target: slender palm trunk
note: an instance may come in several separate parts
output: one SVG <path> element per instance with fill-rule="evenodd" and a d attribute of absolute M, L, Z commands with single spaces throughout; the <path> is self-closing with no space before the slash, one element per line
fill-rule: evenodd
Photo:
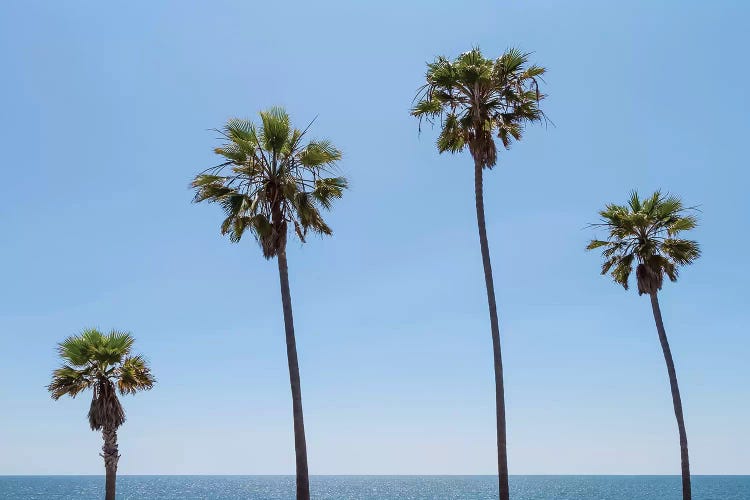
<path fill-rule="evenodd" d="M 483 166 L 475 159 L 475 186 L 476 208 L 479 236 L 485 279 L 490 317 L 494 360 L 496 412 L 498 464 L 499 496 L 500 500 L 509 500 L 509 487 L 507 457 L 506 421 L 505 410 L 503 372 L 498 319 L 496 302 L 485 220 L 483 196 Z"/>
<path fill-rule="evenodd" d="M 296 462 L 296 500 L 310 500 L 307 454 L 302 405 L 300 378 L 293 320 L 290 290 L 288 276 L 288 267 L 285 248 L 282 248 L 277 256 L 285 327 L 288 363 L 293 404 L 293 415 Z"/>
<path fill-rule="evenodd" d="M 104 460 L 106 474 L 105 495 L 105 500 L 115 500 L 116 488 L 116 481 L 117 467 L 120 456 L 118 450 L 117 437 L 117 433 L 116 429 L 105 428 L 102 432 L 104 443 L 102 449 L 102 456 Z"/>
<path fill-rule="evenodd" d="M 667 367 L 669 378 L 674 409 L 678 427 L 681 452 L 681 464 L 682 480 L 683 500 L 691 500 L 691 480 L 689 466 L 688 444 L 680 395 L 674 363 L 664 327 L 657 295 L 657 292 L 651 292 L 650 296 L 653 313 L 655 320 L 659 337 Z"/>

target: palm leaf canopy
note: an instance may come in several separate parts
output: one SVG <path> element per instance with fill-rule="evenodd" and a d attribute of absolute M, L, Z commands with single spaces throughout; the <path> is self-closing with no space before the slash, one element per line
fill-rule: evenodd
<path fill-rule="evenodd" d="M 604 260 L 601 270 L 602 275 L 610 273 L 615 282 L 627 289 L 630 275 L 635 264 L 639 294 L 656 292 L 662 288 L 664 274 L 672 281 L 677 281 L 680 266 L 689 265 L 700 256 L 700 249 L 697 242 L 679 237 L 682 232 L 691 230 L 697 226 L 697 218 L 690 213 L 692 209 L 684 207 L 682 202 L 678 197 L 665 194 L 658 191 L 642 201 L 637 192 L 633 191 L 627 205 L 608 204 L 600 213 L 601 222 L 592 226 L 605 228 L 608 232 L 608 240 L 591 240 L 586 250 L 601 248 Z"/>
<path fill-rule="evenodd" d="M 441 131 L 436 143 L 440 152 L 460 152 L 468 145 L 472 156 L 485 168 L 492 168 L 497 162 L 497 150 L 493 136 L 497 135 L 505 148 L 509 148 L 514 140 L 520 140 L 526 123 L 545 120 L 545 116 L 538 104 L 545 96 L 539 91 L 539 82 L 546 68 L 528 64 L 528 54 L 512 48 L 496 59 L 486 59 L 477 47 L 451 60 L 441 56 L 428 65 L 425 84 L 418 91 L 411 115 L 433 122 L 440 119 Z"/>
<path fill-rule="evenodd" d="M 130 354 L 135 339 L 128 333 L 114 330 L 105 334 L 96 329 L 85 329 L 78 335 L 68 337 L 58 345 L 58 353 L 64 364 L 53 372 L 52 381 L 47 387 L 53 399 L 57 400 L 66 394 L 73 397 L 88 389 L 93 390 L 93 397 L 89 415 L 91 429 L 99 430 L 105 427 L 117 428 L 125 421 L 125 415 L 116 394 L 116 389 L 123 395 L 151 389 L 155 383 L 148 364 L 142 356 Z"/>
<path fill-rule="evenodd" d="M 281 108 L 275 107 L 260 113 L 260 123 L 256 125 L 250 121 L 241 119 L 230 119 L 221 132 L 227 142 L 214 152 L 222 157 L 222 163 L 203 172 L 195 177 L 190 186 L 195 190 L 194 202 L 208 201 L 221 204 L 226 216 L 221 226 L 221 233 L 228 236 L 232 242 L 238 242 L 248 229 L 259 243 L 266 259 L 276 256 L 286 245 L 287 225 L 292 225 L 298 237 L 304 242 L 308 231 L 329 236 L 332 232 L 322 217 L 321 209 L 330 209 L 334 200 L 341 197 L 347 186 L 346 178 L 332 174 L 336 164 L 341 159 L 341 152 L 329 142 L 324 140 L 305 141 L 306 130 L 292 128 L 288 114 Z"/>

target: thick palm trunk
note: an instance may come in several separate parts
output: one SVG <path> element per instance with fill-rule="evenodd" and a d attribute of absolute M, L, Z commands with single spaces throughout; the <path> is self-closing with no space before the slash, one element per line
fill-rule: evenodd
<path fill-rule="evenodd" d="M 681 466 L 682 478 L 683 500 L 691 500 L 691 480 L 689 466 L 689 461 L 688 446 L 681 399 L 677 379 L 676 372 L 671 352 L 664 327 L 657 295 L 657 291 L 650 294 L 653 313 L 655 320 L 659 337 L 667 367 L 669 378 L 674 409 L 678 427 L 681 452 Z"/>
<path fill-rule="evenodd" d="M 102 432 L 104 443 L 102 449 L 103 451 L 102 456 L 104 460 L 106 474 L 105 493 L 105 500 L 115 500 L 116 490 L 116 481 L 117 467 L 120 456 L 118 452 L 117 435 L 116 430 L 104 428 Z"/>
<path fill-rule="evenodd" d="M 492 338 L 494 361 L 496 412 L 499 494 L 500 500 L 509 500 L 509 487 L 507 457 L 506 423 L 504 393 L 503 371 L 497 310 L 492 272 L 485 221 L 483 194 L 483 166 L 475 159 L 475 191 L 478 228 L 488 301 Z"/>
<path fill-rule="evenodd" d="M 282 301 L 285 327 L 288 363 L 293 404 L 293 416 L 296 460 L 296 500 L 310 500 L 307 454 L 301 395 L 301 387 L 292 311 L 291 298 L 288 276 L 288 268 L 285 247 L 277 255 Z"/>

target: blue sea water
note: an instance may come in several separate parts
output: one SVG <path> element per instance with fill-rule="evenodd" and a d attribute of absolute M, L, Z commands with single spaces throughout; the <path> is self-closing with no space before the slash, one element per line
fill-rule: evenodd
<path fill-rule="evenodd" d="M 492 476 L 313 476 L 311 480 L 312 497 L 316 499 L 337 500 L 481 500 L 497 498 L 496 478 Z M 284 500 L 294 498 L 294 476 L 119 476 L 117 499 L 149 500 L 154 499 L 187 500 L 193 499 L 220 500 Z M 510 480 L 512 499 L 520 500 L 681 500 L 680 478 L 676 476 L 512 476 Z M 103 498 L 104 477 L 100 476 L 0 476 L 0 500 L 38 499 L 53 500 L 99 500 Z M 750 500 L 750 476 L 693 476 L 693 500 Z"/>

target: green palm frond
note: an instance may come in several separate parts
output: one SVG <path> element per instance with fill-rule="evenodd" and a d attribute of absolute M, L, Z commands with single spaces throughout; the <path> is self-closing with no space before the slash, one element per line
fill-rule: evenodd
<path fill-rule="evenodd" d="M 687 216 L 669 217 L 668 221 L 666 224 L 666 228 L 668 232 L 669 236 L 674 236 L 684 231 L 688 231 L 695 228 L 698 224 L 697 217 L 689 215 Z"/>
<path fill-rule="evenodd" d="M 73 365 L 78 367 L 85 366 L 91 358 L 91 350 L 92 344 L 84 340 L 79 336 L 71 336 L 62 341 L 58 346 L 58 354 Z"/>
<path fill-rule="evenodd" d="M 134 339 L 130 333 L 116 330 L 111 330 L 109 334 L 105 338 L 105 342 L 104 344 L 111 353 L 119 355 L 121 357 L 128 355 L 134 343 Z"/>
<path fill-rule="evenodd" d="M 601 248 L 604 260 L 601 274 L 611 274 L 614 281 L 627 289 L 629 278 L 635 265 L 639 294 L 654 292 L 661 289 L 665 275 L 672 281 L 677 281 L 679 274 L 679 267 L 691 264 L 700 256 L 700 248 L 696 241 L 674 238 L 676 234 L 693 229 L 697 226 L 697 218 L 688 211 L 678 197 L 657 191 L 647 198 L 641 198 L 637 191 L 631 191 L 627 205 L 608 204 L 600 213 L 601 223 L 592 226 L 604 228 L 608 233 L 608 240 L 592 240 L 585 249 L 590 250 Z"/>
<path fill-rule="evenodd" d="M 632 272 L 632 266 L 634 258 L 634 254 L 630 253 L 622 256 L 618 256 L 613 268 L 611 274 L 615 282 L 620 284 L 627 290 L 629 287 L 629 277 Z"/>
<path fill-rule="evenodd" d="M 453 113 L 449 113 L 445 118 L 442 128 L 437 140 L 437 148 L 440 153 L 447 151 L 454 153 L 461 151 L 465 146 L 465 142 L 466 132 L 459 122 L 458 117 Z"/>
<path fill-rule="evenodd" d="M 509 75 L 517 72 L 522 69 L 527 60 L 527 59 L 530 54 L 525 54 L 517 48 L 510 48 L 499 58 L 498 58 L 496 67 L 498 71 L 500 71 L 505 75 Z M 535 65 L 534 68 L 538 68 Z M 539 68 L 543 71 L 543 68 Z"/>
<path fill-rule="evenodd" d="M 227 136 L 232 140 L 234 145 L 244 145 L 252 147 L 252 148 L 257 147 L 258 137 L 254 124 L 248 120 L 236 118 L 231 118 L 227 123 L 224 130 Z"/>
<path fill-rule="evenodd" d="M 213 202 L 220 201 L 223 197 L 232 193 L 232 189 L 225 186 L 228 178 L 211 175 L 198 175 L 190 185 L 195 189 L 194 203 L 205 201 Z"/>
<path fill-rule="evenodd" d="M 292 128 L 288 114 L 281 107 L 260 112 L 261 125 L 255 126 L 248 120 L 231 119 L 224 128 L 227 143 L 215 150 L 226 162 L 208 169 L 194 178 L 190 185 L 194 192 L 194 202 L 220 203 L 225 215 L 220 227 L 221 234 L 228 236 L 231 242 L 239 242 L 246 231 L 250 231 L 258 242 L 266 258 L 274 258 L 286 243 L 287 227 L 291 226 L 303 242 L 309 230 L 328 236 L 332 231 L 322 218 L 321 209 L 330 210 L 334 200 L 341 198 L 348 185 L 344 177 L 331 174 L 343 154 L 331 142 L 324 140 L 305 140 L 306 130 Z"/>
<path fill-rule="evenodd" d="M 609 242 L 600 240 L 592 240 L 586 248 L 586 250 L 590 250 L 598 248 L 609 244 Z"/>
<path fill-rule="evenodd" d="M 506 149 L 522 138 L 525 124 L 544 120 L 545 116 L 538 103 L 546 97 L 539 91 L 539 82 L 546 69 L 542 67 L 528 64 L 528 54 L 512 48 L 495 60 L 485 58 L 477 47 L 451 60 L 441 56 L 427 65 L 426 82 L 418 91 L 411 113 L 415 117 L 435 124 L 439 117 L 441 130 L 437 142 L 439 152 L 460 152 L 467 144 L 475 159 L 481 163 L 483 167 L 490 168 L 496 164 L 497 150 L 493 136 L 497 136 Z"/>
<path fill-rule="evenodd" d="M 320 141 L 310 141 L 306 147 L 301 152 L 299 156 L 299 160 L 301 164 L 308 168 L 332 165 L 341 159 L 342 153 L 337 149 L 328 141 L 322 140 Z"/>
<path fill-rule="evenodd" d="M 240 163 L 246 160 L 247 154 L 237 143 L 231 143 L 233 144 L 228 144 L 222 147 L 215 148 L 214 151 L 215 153 L 224 157 L 228 161 Z"/>
<path fill-rule="evenodd" d="M 669 195 L 664 197 L 650 200 L 649 208 L 651 208 L 650 214 L 659 219 L 669 219 L 678 215 L 684 208 L 681 200 L 674 196 Z"/>
<path fill-rule="evenodd" d="M 118 388 L 121 394 L 134 394 L 139 391 L 151 389 L 155 383 L 155 379 L 153 377 L 146 361 L 142 356 L 136 355 L 123 360 L 120 369 L 120 375 L 116 382 Z"/>
<path fill-rule="evenodd" d="M 435 95 L 431 100 L 422 100 L 418 102 L 412 107 L 411 114 L 417 117 L 428 116 L 426 117 L 433 118 L 439 116 L 442 111 L 442 104 L 439 96 Z"/>
<path fill-rule="evenodd" d="M 338 199 L 342 197 L 344 191 L 348 186 L 347 180 L 342 177 L 334 177 L 332 178 L 320 178 L 315 181 L 314 188 L 311 194 L 316 201 L 325 209 L 330 209 L 334 199 Z"/>
<path fill-rule="evenodd" d="M 666 238 L 661 244 L 661 252 L 673 262 L 679 265 L 689 265 L 700 256 L 700 249 L 698 245 L 695 241 L 689 240 L 670 238 Z"/>
<path fill-rule="evenodd" d="M 68 365 L 65 365 L 53 371 L 52 379 L 51 383 L 46 387 L 51 394 L 52 398 L 56 400 L 65 395 L 68 395 L 74 398 L 81 392 L 91 387 L 93 383 L 93 379 L 88 370 L 80 370 Z"/>
<path fill-rule="evenodd" d="M 304 242 L 304 238 L 308 230 L 312 230 L 316 233 L 324 235 L 329 235 L 333 233 L 324 221 L 320 212 L 315 204 L 315 198 L 312 193 L 304 192 L 297 192 L 293 199 L 293 203 L 298 215 L 298 221 L 303 231 L 300 237 Z"/>
<path fill-rule="evenodd" d="M 268 110 L 260 112 L 262 124 L 262 142 L 263 148 L 272 153 L 278 154 L 282 149 L 288 140 L 290 131 L 290 120 L 288 115 L 284 109 L 279 107 L 273 107 Z"/>

